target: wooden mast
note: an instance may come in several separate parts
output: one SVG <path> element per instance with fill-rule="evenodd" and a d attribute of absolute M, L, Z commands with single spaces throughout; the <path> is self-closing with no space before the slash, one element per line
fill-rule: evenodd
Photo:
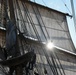
<path fill-rule="evenodd" d="M 72 12 L 73 18 L 75 29 L 76 32 L 76 20 L 74 7 L 73 0 L 70 0 L 71 4 Z"/>

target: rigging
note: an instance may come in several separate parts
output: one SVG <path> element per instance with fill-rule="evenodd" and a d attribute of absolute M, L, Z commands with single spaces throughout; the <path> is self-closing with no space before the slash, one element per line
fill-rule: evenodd
<path fill-rule="evenodd" d="M 65 4 L 64 0 L 61 0 L 69 12 L 71 14 L 72 14 L 66 3 Z"/>

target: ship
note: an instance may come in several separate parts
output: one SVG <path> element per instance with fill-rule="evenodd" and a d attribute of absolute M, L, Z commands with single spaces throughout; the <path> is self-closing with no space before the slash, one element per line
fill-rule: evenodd
<path fill-rule="evenodd" d="M 0 75 L 75 75 L 76 73 L 76 50 L 71 38 L 67 23 L 66 16 L 71 17 L 73 17 L 67 13 L 64 13 L 56 10 L 39 4 L 31 1 L 29 0 L 0 0 Z M 47 47 L 47 45 L 50 41 L 53 46 L 51 49 Z M 11 44 L 8 44 L 9 43 Z"/>

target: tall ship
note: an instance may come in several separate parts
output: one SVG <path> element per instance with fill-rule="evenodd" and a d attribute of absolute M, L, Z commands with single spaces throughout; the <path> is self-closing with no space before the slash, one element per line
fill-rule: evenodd
<path fill-rule="evenodd" d="M 76 50 L 71 38 L 68 27 L 66 16 L 70 17 L 72 16 L 67 13 L 64 13 L 50 8 L 36 3 L 29 0 L 0 0 L 0 75 L 75 75 L 76 73 Z M 52 48 L 51 46 L 52 44 Z"/>

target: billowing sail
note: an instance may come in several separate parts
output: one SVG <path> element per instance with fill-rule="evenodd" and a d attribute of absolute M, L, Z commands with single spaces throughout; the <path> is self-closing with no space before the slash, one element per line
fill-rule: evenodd
<path fill-rule="evenodd" d="M 17 24 L 21 31 L 22 32 L 26 35 L 30 36 L 28 37 L 33 37 L 35 39 L 41 38 L 39 39 L 43 42 L 47 42 L 48 40 L 52 41 L 55 46 L 65 49 L 70 51 L 75 52 L 75 49 L 72 41 L 70 35 L 68 27 L 66 18 L 66 14 L 64 13 L 62 13 L 58 11 L 51 9 L 47 7 L 42 6 L 35 3 L 29 2 L 26 1 L 26 3 L 19 1 L 15 2 L 17 1 L 14 0 L 14 3 L 16 3 L 14 6 L 15 10 L 16 20 L 17 20 Z M 39 35 L 39 37 L 36 36 Z"/>
<path fill-rule="evenodd" d="M 76 60 L 75 62 L 76 54 L 74 53 L 73 53 L 75 49 L 70 36 L 66 19 L 66 14 L 43 6 L 29 1 L 21 0 L 10 0 L 13 1 L 14 9 L 13 11 L 11 7 L 8 6 L 8 10 L 11 9 L 8 12 L 9 17 L 15 15 L 16 22 L 17 30 L 19 34 L 18 38 L 19 46 L 19 47 L 21 54 L 19 57 L 24 56 L 27 52 L 34 51 L 36 54 L 36 58 L 35 56 L 36 63 L 34 67 L 31 67 L 35 69 L 31 70 L 30 71 L 30 68 L 28 73 L 31 75 L 37 74 L 42 75 L 60 75 L 65 75 L 69 74 L 73 75 L 73 74 L 75 75 L 76 69 Z M 47 49 L 45 44 L 43 44 L 41 43 L 44 42 L 46 43 L 48 40 L 53 42 L 54 45 L 58 47 L 60 47 L 60 49 L 56 48 L 52 49 L 52 51 L 50 51 Z M 26 61 L 23 62 L 25 63 L 22 63 L 23 58 L 25 59 L 25 57 L 24 57 L 21 59 L 18 60 L 22 60 L 17 64 L 14 65 L 18 66 L 20 62 L 23 68 L 23 74 L 27 75 L 26 69 L 28 72 L 26 65 Z M 11 35 L 15 38 L 11 39 L 10 36 L 8 40 L 13 41 L 14 39 L 14 42 L 8 45 L 15 43 L 16 38 L 14 34 L 9 34 Z M 7 63 L 7 60 L 2 62 L 5 62 L 1 64 L 6 64 L 6 62 L 9 66 L 8 62 L 10 61 L 10 58 Z M 14 10 L 14 13 L 9 15 L 10 12 L 13 12 Z M 10 50 L 12 53 L 13 54 L 15 53 L 11 51 L 14 49 Z M 14 62 L 13 60 L 12 64 L 13 64 L 17 61 Z M 20 72 L 21 68 L 17 71 Z M 30 59 L 29 58 L 28 55 L 26 58 Z M 69 51 L 64 51 L 65 49 Z M 27 64 L 28 67 L 30 65 L 28 64 Z M 13 27 L 12 31 L 14 29 Z M 30 53 L 29 57 L 31 55 Z M 14 33 L 14 31 L 12 32 L 13 33 Z M 1 53 L 0 55 L 2 56 Z M 13 68 L 16 66 L 12 67 Z M 12 28 L 11 26 L 10 28 Z M 11 29 L 10 32 L 11 33 Z M 16 44 L 15 46 L 17 46 Z M 22 55 L 23 53 L 24 55 Z M 71 51 L 73 52 L 70 52 Z"/>

